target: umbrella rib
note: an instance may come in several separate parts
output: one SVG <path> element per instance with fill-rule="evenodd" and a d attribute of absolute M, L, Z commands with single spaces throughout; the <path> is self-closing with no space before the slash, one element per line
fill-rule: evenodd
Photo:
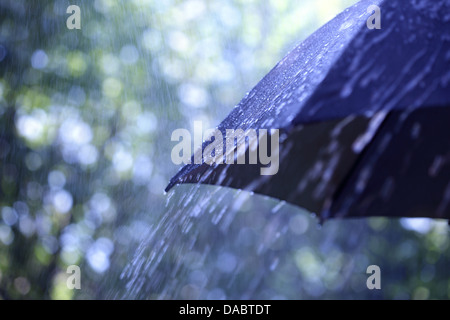
<path fill-rule="evenodd" d="M 341 182 L 336 189 L 332 197 L 331 203 L 327 211 L 332 209 L 333 205 L 341 196 L 348 184 L 356 170 L 365 157 L 366 154 L 372 144 L 373 144 L 377 137 L 382 131 L 383 127 L 385 127 L 388 121 L 392 117 L 392 112 L 388 112 L 385 117 L 381 122 L 371 139 L 364 147 L 359 154 L 354 162 Z M 324 220 L 328 218 L 327 213 L 323 219 L 321 214 L 321 220 Z"/>

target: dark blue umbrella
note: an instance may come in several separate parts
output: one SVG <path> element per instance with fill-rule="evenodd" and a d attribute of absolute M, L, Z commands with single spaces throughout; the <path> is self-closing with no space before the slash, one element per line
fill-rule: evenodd
<path fill-rule="evenodd" d="M 277 175 L 260 176 L 261 165 L 249 164 L 187 164 L 171 180 L 166 190 L 180 183 L 205 183 L 249 190 L 293 203 L 319 214 L 321 218 L 377 216 L 450 218 L 450 0 L 364 0 L 347 9 L 307 38 L 275 66 L 232 111 L 217 128 L 224 134 L 229 129 L 280 129 L 279 168 Z M 372 4 L 381 8 L 381 29 L 369 28 L 368 20 L 374 12 L 368 9 Z M 207 141 L 203 143 L 203 151 L 212 141 Z"/>

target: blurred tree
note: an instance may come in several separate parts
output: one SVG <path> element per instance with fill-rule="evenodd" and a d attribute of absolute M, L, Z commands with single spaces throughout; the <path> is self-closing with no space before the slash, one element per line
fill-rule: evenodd
<path fill-rule="evenodd" d="M 107 0 L 77 1 L 58 0 L 46 1 L 1 0 L 0 9 L 0 298 L 42 298 L 65 299 L 138 297 L 143 298 L 171 297 L 180 298 L 278 298 L 327 297 L 449 298 L 449 237 L 440 224 L 432 222 L 426 230 L 395 221 L 378 220 L 329 224 L 316 231 L 314 219 L 297 208 L 284 206 L 277 216 L 279 202 L 256 196 L 243 199 L 241 193 L 228 190 L 211 191 L 220 201 L 194 194 L 186 199 L 181 193 L 163 195 L 163 189 L 177 167 L 168 161 L 171 149 L 170 134 L 175 128 L 189 127 L 195 119 L 204 121 L 204 127 L 213 127 L 287 51 L 316 28 L 353 1 L 338 0 L 278 1 L 263 2 L 231 0 L 150 1 L 146 0 L 114 1 Z M 389 289 L 375 294 L 359 286 L 365 283 L 365 269 L 370 261 L 382 267 L 382 283 Z M 81 290 L 68 290 L 66 268 L 73 263 L 81 266 Z M 71 4 L 81 8 L 81 30 L 66 28 L 67 8 Z"/>

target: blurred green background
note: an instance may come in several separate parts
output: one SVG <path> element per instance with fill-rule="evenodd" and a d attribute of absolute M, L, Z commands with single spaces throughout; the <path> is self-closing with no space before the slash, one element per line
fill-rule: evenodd
<path fill-rule="evenodd" d="M 200 298 L 205 299 L 249 298 L 280 299 L 323 298 L 360 299 L 450 299 L 449 241 L 447 222 L 424 219 L 394 219 L 374 218 L 362 220 L 330 221 L 320 228 L 315 218 L 301 209 L 265 197 L 223 188 L 180 186 L 166 196 L 163 191 L 170 178 L 179 169 L 170 161 L 171 133 L 176 128 L 191 128 L 194 120 L 202 120 L 205 128 L 217 125 L 239 101 L 286 53 L 320 26 L 355 1 L 336 0 L 270 1 L 196 0 L 174 1 L 137 0 L 47 1 L 1 0 L 0 5 L 0 299 Z M 382 273 L 382 290 L 371 291 L 366 288 L 366 267 L 372 264 L 380 265 Z M 81 266 L 82 290 L 72 290 L 66 287 L 67 266 L 74 264 Z M 68 5 L 78 5 L 81 9 L 81 30 L 69 30 L 66 26 Z"/>

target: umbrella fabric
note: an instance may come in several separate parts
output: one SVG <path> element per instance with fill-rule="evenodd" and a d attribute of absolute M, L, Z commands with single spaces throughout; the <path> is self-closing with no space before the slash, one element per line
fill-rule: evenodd
<path fill-rule="evenodd" d="M 450 218 L 450 0 L 425 1 L 385 0 L 359 1 L 318 30 L 288 54 L 257 84 L 217 128 L 223 133 L 228 129 L 280 129 L 279 172 L 272 176 L 260 176 L 260 165 L 240 164 L 222 164 L 211 166 L 205 163 L 185 165 L 171 180 L 166 190 L 179 183 L 206 183 L 250 190 L 296 204 L 320 215 L 322 219 L 333 217 L 398 216 Z M 366 9 L 374 4 L 381 8 L 381 29 L 369 29 L 365 24 L 370 15 Z M 210 143 L 205 141 L 203 149 Z"/>

